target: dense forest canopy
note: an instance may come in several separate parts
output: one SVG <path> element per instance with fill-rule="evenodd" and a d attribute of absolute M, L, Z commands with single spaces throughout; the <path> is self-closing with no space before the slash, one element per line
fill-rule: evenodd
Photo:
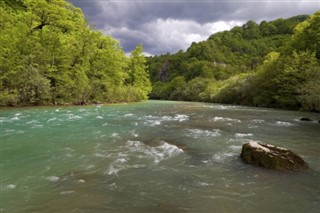
<path fill-rule="evenodd" d="M 151 89 L 145 58 L 142 55 L 142 46 L 138 46 L 132 52 L 131 57 L 127 57 L 116 40 L 90 28 L 85 20 L 81 10 L 64 0 L 0 0 L 0 69 L 1 73 L 0 80 L 0 106 L 17 105 L 59 104 L 70 103 L 78 104 L 83 103 L 90 103 L 146 100 Z"/>
<path fill-rule="evenodd" d="M 149 67 L 153 89 L 150 98 L 178 100 L 201 101 L 269 107 L 274 107 L 320 111 L 320 10 L 311 16 L 302 15 L 286 19 L 278 19 L 270 22 L 262 21 L 259 25 L 253 21 L 249 21 L 241 27 L 235 27 L 229 31 L 220 32 L 211 36 L 205 41 L 192 44 L 186 52 L 180 51 L 173 55 L 167 54 L 148 58 L 147 63 Z"/>
<path fill-rule="evenodd" d="M 65 0 L 0 0 L 0 106 L 23 105 L 56 104 L 74 103 L 72 104 L 135 101 L 146 100 L 151 91 L 150 98 L 159 99 L 200 101 L 268 107 L 274 107 L 320 111 L 320 10 L 311 16 L 303 15 L 290 18 L 258 23 L 250 20 L 242 26 L 235 27 L 229 31 L 220 32 L 212 35 L 205 41 L 194 43 L 185 51 L 146 58 L 142 55 L 143 49 L 140 44 L 132 51 L 130 57 L 126 56 L 118 41 L 90 28 L 81 10 Z"/>

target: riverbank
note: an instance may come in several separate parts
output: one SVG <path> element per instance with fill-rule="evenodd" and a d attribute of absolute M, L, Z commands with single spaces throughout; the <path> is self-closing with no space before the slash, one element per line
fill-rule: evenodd
<path fill-rule="evenodd" d="M 46 107 L 55 106 L 59 107 L 62 106 L 85 106 L 106 105 L 114 105 L 123 104 L 136 103 L 150 101 L 163 101 L 182 102 L 204 103 L 207 104 L 217 104 L 229 106 L 250 107 L 264 109 L 269 109 L 282 110 L 300 112 L 305 112 L 319 114 L 320 117 L 320 111 L 311 111 L 300 109 L 299 110 L 290 108 L 286 108 L 268 107 L 261 107 L 249 105 L 237 104 L 222 103 L 206 102 L 195 101 L 177 100 L 154 99 L 149 99 L 147 100 L 133 101 L 129 102 L 123 101 L 100 102 L 94 102 L 74 103 L 69 102 L 67 103 L 58 103 L 54 104 L 50 103 L 42 104 L 26 104 L 16 105 L 0 106 L 0 108 L 21 107 Z"/>
<path fill-rule="evenodd" d="M 30 104 L 12 105 L 6 106 L 0 106 L 0 109 L 7 108 L 22 108 L 43 107 L 59 107 L 78 106 L 93 106 L 106 105 L 110 105 L 110 106 L 114 105 L 118 105 L 134 103 L 145 102 L 145 100 L 141 101 L 129 102 L 114 101 L 110 102 L 98 102 L 80 103 L 70 103 L 52 104 L 47 103 L 45 104 L 40 104 L 36 105 Z"/>

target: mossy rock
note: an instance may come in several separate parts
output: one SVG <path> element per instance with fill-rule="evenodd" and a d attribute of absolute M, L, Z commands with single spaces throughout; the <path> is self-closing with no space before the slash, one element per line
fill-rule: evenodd
<path fill-rule="evenodd" d="M 309 168 L 308 165 L 301 157 L 290 150 L 284 148 L 278 147 L 272 145 L 260 143 L 252 141 L 252 142 L 244 144 L 242 148 L 241 157 L 243 161 L 247 163 L 256 165 L 271 169 L 284 170 L 301 171 Z"/>

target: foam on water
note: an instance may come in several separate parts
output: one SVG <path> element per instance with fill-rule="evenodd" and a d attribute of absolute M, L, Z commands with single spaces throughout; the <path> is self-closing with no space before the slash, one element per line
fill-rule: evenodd
<path fill-rule="evenodd" d="M 158 117 L 154 117 L 157 119 L 163 121 L 169 121 L 173 120 L 173 117 L 171 116 L 160 116 Z"/>
<path fill-rule="evenodd" d="M 85 183 L 86 181 L 82 179 L 78 180 L 78 183 Z"/>
<path fill-rule="evenodd" d="M 43 128 L 43 125 L 41 124 L 36 124 L 31 126 L 33 127 L 31 128 Z"/>
<path fill-rule="evenodd" d="M 6 189 L 12 190 L 16 188 L 16 185 L 12 184 L 10 184 L 6 186 Z"/>
<path fill-rule="evenodd" d="M 127 159 L 123 158 L 119 158 L 115 161 L 119 163 L 123 163 L 127 162 Z"/>
<path fill-rule="evenodd" d="M 237 119 L 228 118 L 222 117 L 214 117 L 215 118 L 209 120 L 216 122 L 230 122 L 237 123 L 241 123 L 241 120 Z"/>
<path fill-rule="evenodd" d="M 236 137 L 240 138 L 245 137 L 251 137 L 254 135 L 251 133 L 236 133 L 235 136 Z"/>
<path fill-rule="evenodd" d="M 95 157 L 102 158 L 106 158 L 109 157 L 104 154 L 99 153 L 95 153 Z"/>
<path fill-rule="evenodd" d="M 106 170 L 105 174 L 110 175 L 116 175 L 122 170 L 127 169 L 129 165 L 128 162 L 129 158 L 128 158 L 127 154 L 119 152 L 115 155 L 111 156 L 111 159 L 115 159 L 109 164 L 107 171 Z"/>
<path fill-rule="evenodd" d="M 237 153 L 231 152 L 217 152 L 219 153 L 215 153 L 212 157 L 213 161 L 220 163 L 222 163 L 226 161 L 226 159 L 239 155 Z"/>
<path fill-rule="evenodd" d="M 67 190 L 69 191 L 64 191 L 60 192 L 61 195 L 65 195 L 70 194 L 76 192 L 73 190 Z"/>
<path fill-rule="evenodd" d="M 131 132 L 130 130 L 130 134 L 134 137 L 138 137 L 140 135 L 134 131 L 136 130 L 132 130 Z"/>
<path fill-rule="evenodd" d="M 25 123 L 27 124 L 37 124 L 41 122 L 37 120 L 32 120 L 27 122 Z"/>
<path fill-rule="evenodd" d="M 175 121 L 182 122 L 188 120 L 189 120 L 189 116 L 184 114 L 177 114 L 173 116 L 163 115 L 165 116 L 159 116 L 151 115 L 145 116 L 141 118 L 138 119 L 140 120 L 144 120 L 144 125 L 155 126 L 160 125 L 164 122 Z"/>
<path fill-rule="evenodd" d="M 111 164 L 108 169 L 107 172 L 108 175 L 117 175 L 120 170 L 121 172 L 122 168 L 118 167 L 120 168 L 115 168 L 114 165 Z"/>
<path fill-rule="evenodd" d="M 239 156 L 240 151 L 242 148 L 242 146 L 234 145 L 232 145 L 228 147 L 228 150 L 220 152 L 215 153 L 212 157 L 212 159 L 214 162 L 223 163 L 227 160 L 231 159 L 236 156 Z"/>
<path fill-rule="evenodd" d="M 0 117 L 0 123 L 10 122 L 10 120 L 8 118 L 4 117 Z"/>
<path fill-rule="evenodd" d="M 183 151 L 183 150 L 178 148 L 178 147 L 167 143 L 164 141 L 161 142 L 159 146 L 155 147 L 150 147 L 139 141 L 133 141 L 129 140 L 126 145 L 130 150 L 131 152 L 135 152 L 144 154 L 140 157 L 145 158 L 153 159 L 154 163 L 157 164 L 164 160 L 166 160 L 170 158 L 178 155 L 184 152 Z"/>
<path fill-rule="evenodd" d="M 58 118 L 56 117 L 54 117 L 49 119 L 48 118 L 47 123 L 58 120 Z"/>
<path fill-rule="evenodd" d="M 118 188 L 117 184 L 115 182 L 113 183 L 112 183 L 108 185 L 110 189 L 114 190 Z"/>
<path fill-rule="evenodd" d="M 12 116 L 11 121 L 16 121 L 20 120 L 20 118 L 16 116 L 14 117 L 13 118 Z"/>
<path fill-rule="evenodd" d="M 48 180 L 52 182 L 57 182 L 60 178 L 56 176 L 50 176 L 46 178 Z"/>
<path fill-rule="evenodd" d="M 65 147 L 64 150 L 72 152 L 76 151 L 75 150 L 69 147 Z"/>
<path fill-rule="evenodd" d="M 233 151 L 238 151 L 242 149 L 242 146 L 232 145 L 228 147 L 230 148 L 228 149 L 231 149 Z"/>
<path fill-rule="evenodd" d="M 294 124 L 289 122 L 278 121 L 274 124 L 277 126 L 281 126 L 286 127 L 294 126 Z"/>
<path fill-rule="evenodd" d="M 205 187 L 211 185 L 205 182 L 196 182 L 197 187 L 198 186 Z"/>
<path fill-rule="evenodd" d="M 221 136 L 221 131 L 218 129 L 213 129 L 212 131 L 208 130 L 194 129 L 187 129 L 188 132 L 187 135 L 193 137 L 193 138 L 210 137 L 216 137 Z"/>
<path fill-rule="evenodd" d="M 254 119 L 250 121 L 253 123 L 259 124 L 265 122 L 265 120 L 261 119 Z"/>
<path fill-rule="evenodd" d="M 96 116 L 96 119 L 103 119 L 103 117 L 101 116 Z"/>
<path fill-rule="evenodd" d="M 174 120 L 176 120 L 180 122 L 184 121 L 189 120 L 189 116 L 188 115 L 180 114 L 176 114 L 174 118 Z"/>
<path fill-rule="evenodd" d="M 238 106 L 232 106 L 218 105 L 201 105 L 205 108 L 208 108 L 222 110 L 226 110 L 235 108 Z"/>
<path fill-rule="evenodd" d="M 91 164 L 87 166 L 86 169 L 88 170 L 92 169 L 96 167 L 94 164 Z"/>
<path fill-rule="evenodd" d="M 120 133 L 113 133 L 112 132 L 111 137 L 116 138 L 121 138 L 119 134 Z"/>
<path fill-rule="evenodd" d="M 161 121 L 153 120 L 149 120 L 145 122 L 144 121 L 144 125 L 149 126 L 156 126 L 161 125 Z"/>
<path fill-rule="evenodd" d="M 134 114 L 132 113 L 128 113 L 123 116 L 125 117 L 134 117 Z"/>
<path fill-rule="evenodd" d="M 73 158 L 74 156 L 74 155 L 69 153 L 69 154 L 64 155 L 69 158 Z"/>
<path fill-rule="evenodd" d="M 67 120 L 69 121 L 73 121 L 81 119 L 82 117 L 78 115 L 72 114 L 66 114 L 67 116 Z"/>

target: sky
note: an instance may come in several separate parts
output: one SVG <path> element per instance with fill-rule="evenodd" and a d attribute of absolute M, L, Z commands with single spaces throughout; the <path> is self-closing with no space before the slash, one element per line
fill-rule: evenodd
<path fill-rule="evenodd" d="M 231 0 L 144 0 L 70 0 L 75 6 L 80 7 L 91 25 L 96 29 L 101 31 L 106 35 L 110 35 L 119 41 L 125 52 L 129 53 L 139 44 L 143 44 L 145 55 L 157 55 L 169 53 L 174 53 L 180 50 L 184 51 L 190 46 L 192 42 L 197 42 L 205 40 L 211 35 L 217 32 L 230 29 L 235 26 L 240 26 L 250 20 L 253 20 L 259 23 L 263 20 L 270 21 L 279 18 L 287 18 L 298 15 L 307 14 L 312 14 L 320 9 L 320 0 Z"/>

